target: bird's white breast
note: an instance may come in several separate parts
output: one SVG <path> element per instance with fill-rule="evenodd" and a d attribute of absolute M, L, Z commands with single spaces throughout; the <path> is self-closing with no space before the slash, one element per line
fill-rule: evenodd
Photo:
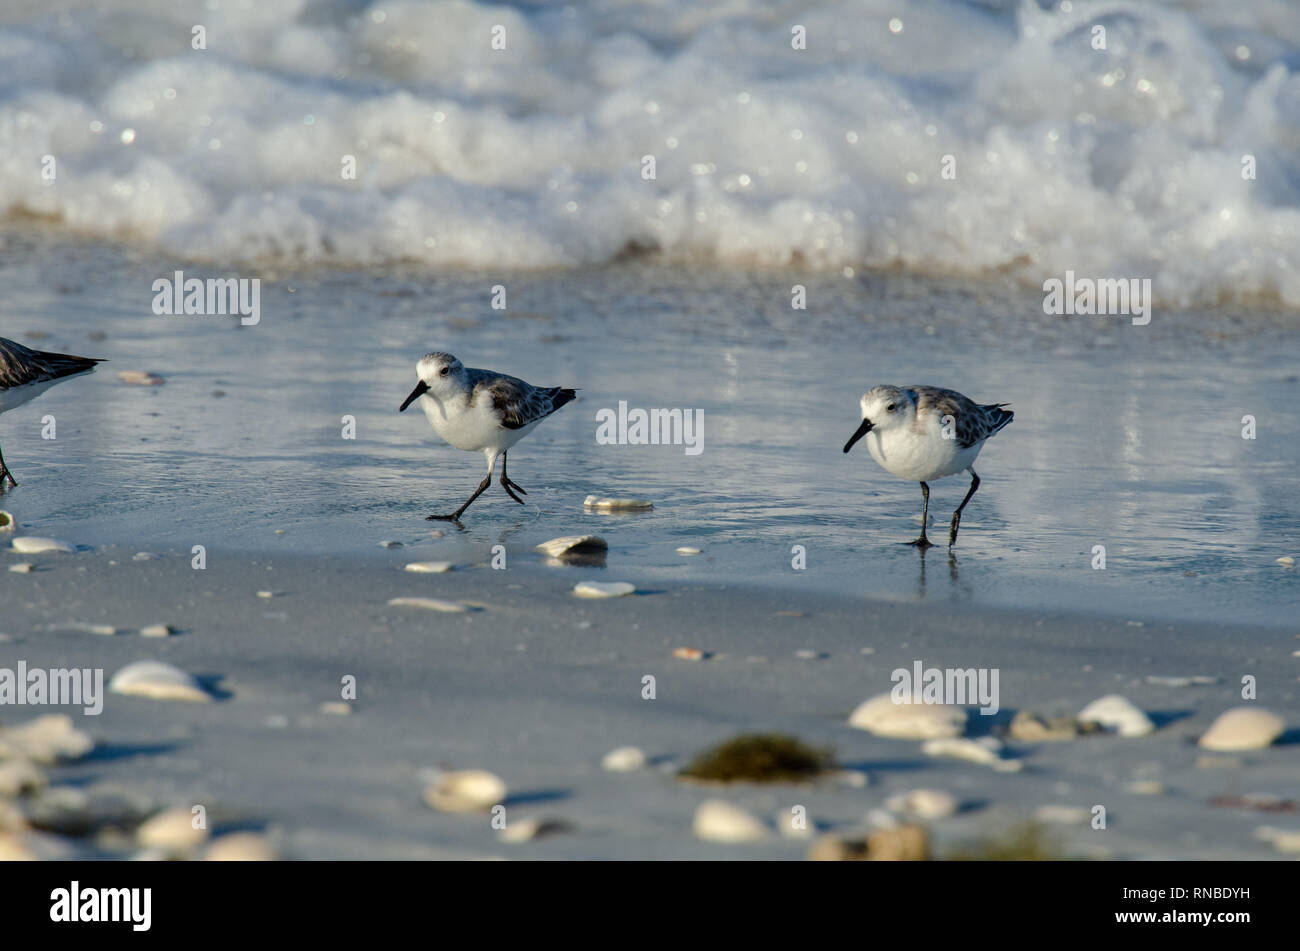
<path fill-rule="evenodd" d="M 930 481 L 959 472 L 972 465 L 979 453 L 982 442 L 967 448 L 961 448 L 955 438 L 945 438 L 936 419 L 921 432 L 916 432 L 910 425 L 887 429 L 883 432 L 873 429 L 865 438 L 872 457 L 891 474 L 912 481 Z"/>
<path fill-rule="evenodd" d="M 489 449 L 506 450 L 535 427 L 536 421 L 518 429 L 511 429 L 500 426 L 487 395 L 483 393 L 477 403 L 468 405 L 459 400 L 440 401 L 426 394 L 421 396 L 419 402 L 433 428 L 441 438 L 456 448 L 468 451 L 477 451 Z"/>

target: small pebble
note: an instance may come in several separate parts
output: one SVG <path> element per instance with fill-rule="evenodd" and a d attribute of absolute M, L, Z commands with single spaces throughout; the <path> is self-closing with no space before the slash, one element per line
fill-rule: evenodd
<path fill-rule="evenodd" d="M 146 552 L 137 552 L 133 557 L 133 561 L 141 561 L 158 560 L 163 556 L 154 553 Z"/>
<path fill-rule="evenodd" d="M 259 590 L 256 594 L 258 598 L 269 599 L 274 596 L 274 592 L 269 590 Z"/>
<path fill-rule="evenodd" d="M 353 707 L 350 703 L 343 701 L 328 701 L 320 704 L 318 709 L 322 714 L 339 715 L 351 715 Z"/>
<path fill-rule="evenodd" d="M 0 532 L 11 532 L 15 530 L 17 524 L 15 519 L 12 514 L 4 510 L 0 510 Z"/>
<path fill-rule="evenodd" d="M 680 546 L 675 550 L 678 555 L 691 556 L 701 554 L 701 549 L 689 546 Z"/>
<path fill-rule="evenodd" d="M 621 597 L 629 595 L 636 591 L 635 585 L 624 582 L 601 582 L 585 581 L 577 584 L 572 592 L 577 596 L 583 598 L 596 599 Z"/>
<path fill-rule="evenodd" d="M 395 549 L 404 547 L 403 543 L 399 541 L 389 540 L 378 542 L 378 546 L 388 549 Z"/>
<path fill-rule="evenodd" d="M 1162 782 L 1155 780 L 1140 780 L 1132 783 L 1127 787 L 1127 791 L 1133 794 L 1142 795 L 1163 795 L 1166 791 L 1166 787 Z"/>
<path fill-rule="evenodd" d="M 1283 556 L 1276 559 L 1276 563 L 1287 567 L 1291 567 L 1295 565 L 1295 558 L 1291 556 Z"/>
<path fill-rule="evenodd" d="M 167 624 L 154 624 L 141 628 L 139 632 L 142 637 L 163 638 L 170 636 L 175 633 L 175 628 Z"/>
<path fill-rule="evenodd" d="M 8 571 L 15 573 L 30 573 L 34 570 L 34 565 L 30 563 L 18 563 L 9 566 Z"/>
<path fill-rule="evenodd" d="M 672 658 L 695 661 L 701 661 L 711 656 L 709 653 L 697 648 L 689 647 L 678 647 L 673 649 L 672 654 Z"/>

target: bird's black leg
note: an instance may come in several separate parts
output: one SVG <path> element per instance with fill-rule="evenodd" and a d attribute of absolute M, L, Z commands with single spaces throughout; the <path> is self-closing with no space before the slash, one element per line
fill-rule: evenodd
<path fill-rule="evenodd" d="M 512 489 L 517 491 L 522 494 L 527 495 L 526 491 L 520 486 L 509 479 L 506 473 L 506 463 L 507 453 L 502 452 L 502 470 L 500 483 L 508 495 L 514 500 L 520 504 L 525 504 L 522 499 L 518 498 Z"/>
<path fill-rule="evenodd" d="M 923 513 L 921 534 L 918 539 L 907 544 L 920 548 L 922 551 L 934 546 L 928 541 L 926 530 L 928 519 L 928 507 L 930 491 L 926 482 L 920 482 L 923 494 Z"/>
<path fill-rule="evenodd" d="M 491 485 L 492 472 L 489 473 L 475 491 L 465 503 L 451 515 L 433 515 L 426 517 L 426 520 L 438 520 L 459 522 L 460 517 L 463 513 L 473 502 L 480 495 Z"/>
<path fill-rule="evenodd" d="M 961 515 L 963 510 L 980 485 L 980 480 L 977 474 L 971 468 L 972 482 L 970 488 L 964 499 L 954 513 L 951 524 L 949 547 L 953 546 L 957 538 Z"/>
<path fill-rule="evenodd" d="M 2 488 L 6 477 L 12 486 L 16 487 L 17 483 L 12 474 L 4 462 L 2 452 L 0 452 L 0 488 Z"/>

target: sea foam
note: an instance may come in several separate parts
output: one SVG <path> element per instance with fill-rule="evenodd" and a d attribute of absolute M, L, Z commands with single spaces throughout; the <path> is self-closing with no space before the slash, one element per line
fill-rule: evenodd
<path fill-rule="evenodd" d="M 1008 273 L 1033 286 L 1064 273 L 1152 279 L 1157 301 L 1186 304 L 1262 297 L 1300 308 L 1300 74 L 1300 12 L 1287 0 L 1168 2 L 963 3 L 838 0 L 792 7 L 748 0 L 717 4 L 607 0 L 572 5 L 276 0 L 190 4 L 156 0 L 18 5 L 0 15 L 0 216 L 38 215 L 85 234 L 147 241 L 180 258 L 204 262 L 275 261 L 351 265 L 413 260 L 439 266 L 543 268 L 593 265 L 642 248 L 680 260 L 832 270 L 875 266 L 972 275 Z M 206 49 L 192 49 L 194 26 L 203 26 Z M 806 49 L 792 48 L 793 28 L 806 32 Z M 1105 28 L 1106 49 L 1094 49 L 1095 27 Z M 355 180 L 342 175 L 347 156 L 355 158 Z M 1249 155 L 1256 177 L 1242 176 Z"/>

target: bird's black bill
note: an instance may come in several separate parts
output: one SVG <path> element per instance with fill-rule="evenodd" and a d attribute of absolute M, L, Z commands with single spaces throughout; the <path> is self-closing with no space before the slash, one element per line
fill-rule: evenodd
<path fill-rule="evenodd" d="M 411 393 L 399 407 L 399 412 L 404 411 L 410 404 L 427 391 L 429 387 L 422 379 L 416 386 Z"/>
<path fill-rule="evenodd" d="M 843 448 L 843 453 L 848 453 L 854 444 L 858 441 L 872 429 L 873 425 L 870 420 L 864 419 L 859 427 L 848 441 Z"/>

